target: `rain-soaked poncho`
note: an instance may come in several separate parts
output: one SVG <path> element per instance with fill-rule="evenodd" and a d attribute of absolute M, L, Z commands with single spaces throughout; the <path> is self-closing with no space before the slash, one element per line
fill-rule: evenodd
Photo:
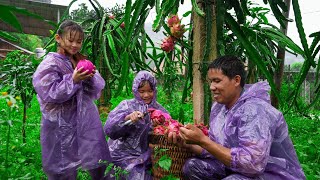
<path fill-rule="evenodd" d="M 210 139 L 226 147 L 231 149 L 231 167 L 226 167 L 206 151 L 203 149 L 202 156 L 189 159 L 184 166 L 184 173 L 187 179 L 230 179 L 253 179 L 280 180 L 306 179 L 299 163 L 291 140 L 288 134 L 288 127 L 281 112 L 271 106 L 268 92 L 270 88 L 267 82 L 259 82 L 252 85 L 246 85 L 241 96 L 231 109 L 227 109 L 224 104 L 214 103 L 211 110 L 210 119 L 210 128 L 209 133 Z"/>
<path fill-rule="evenodd" d="M 125 117 L 134 111 L 139 111 L 143 113 L 147 112 L 147 108 L 155 108 L 167 113 L 167 112 L 160 104 L 156 102 L 156 96 L 157 92 L 156 87 L 156 80 L 152 74 L 146 71 L 140 71 L 136 76 L 133 82 L 132 90 L 135 98 L 130 100 L 123 100 L 114 110 L 109 113 L 104 129 L 109 138 L 108 143 L 111 156 L 115 165 L 119 166 L 130 173 L 125 178 L 129 180 L 142 180 L 151 179 L 151 175 L 148 171 L 151 165 L 150 157 L 151 153 L 148 144 L 148 134 L 151 130 L 152 125 L 149 114 L 134 124 L 128 125 L 124 125 Z M 138 89 L 139 83 L 144 80 L 148 80 L 151 84 L 154 90 L 154 96 L 152 102 L 148 105 L 144 103 L 139 94 Z"/>
<path fill-rule="evenodd" d="M 55 53 L 49 53 L 38 67 L 33 76 L 33 84 L 38 95 L 37 96 L 42 114 L 41 134 L 42 156 L 42 164 L 45 172 L 51 174 L 67 174 L 76 170 L 77 167 L 82 166 L 83 169 L 93 169 L 102 165 L 98 160 L 110 161 L 110 156 L 102 126 L 97 108 L 93 100 L 99 98 L 101 90 L 104 88 L 105 82 L 98 72 L 90 80 L 86 80 L 76 84 L 72 80 L 73 68 L 71 62 L 68 57 Z"/>

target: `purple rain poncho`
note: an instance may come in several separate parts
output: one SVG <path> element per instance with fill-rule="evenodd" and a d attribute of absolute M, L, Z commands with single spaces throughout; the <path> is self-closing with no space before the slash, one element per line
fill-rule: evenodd
<path fill-rule="evenodd" d="M 99 160 L 109 161 L 111 160 L 105 137 L 97 108 L 93 100 L 99 98 L 101 90 L 104 88 L 105 82 L 98 72 L 89 80 L 83 81 L 77 84 L 74 83 L 72 78 L 73 70 L 71 62 L 68 57 L 55 53 L 49 53 L 38 67 L 33 76 L 33 85 L 36 91 L 42 114 L 41 134 L 42 156 L 42 163 L 44 171 L 49 174 L 67 174 L 75 171 L 80 166 L 86 170 L 94 169 L 102 165 Z"/>
<path fill-rule="evenodd" d="M 123 178 L 130 180 L 142 180 L 151 179 L 151 174 L 147 172 L 151 165 L 151 159 L 150 161 L 151 152 L 148 143 L 148 134 L 151 130 L 152 125 L 149 113 L 147 115 L 136 123 L 131 125 L 123 125 L 125 121 L 125 117 L 134 111 L 147 112 L 147 108 L 155 108 L 167 113 L 167 112 L 160 104 L 156 102 L 156 96 L 157 92 L 156 87 L 156 80 L 152 74 L 146 71 L 140 71 L 136 76 L 133 82 L 132 90 L 135 98 L 130 100 L 124 100 L 113 110 L 109 113 L 108 118 L 104 127 L 105 132 L 109 138 L 108 143 L 111 156 L 114 164 L 124 169 L 130 173 Z M 140 97 L 138 91 L 138 87 L 141 81 L 148 80 L 151 84 L 154 90 L 154 96 L 152 102 L 147 105 Z"/>
<path fill-rule="evenodd" d="M 270 103 L 270 98 L 268 92 L 270 88 L 267 82 L 259 82 L 252 85 L 246 85 L 244 92 L 232 108 L 228 110 L 223 104 L 213 103 L 210 116 L 210 125 L 209 136 L 211 140 L 226 147 L 231 149 L 231 167 L 226 167 L 204 149 L 200 157 L 194 157 L 186 161 L 183 169 L 186 179 L 198 180 L 213 179 L 250 179 L 283 180 L 306 179 L 301 168 L 291 140 L 288 134 L 288 127 L 281 112 L 274 108 Z"/>

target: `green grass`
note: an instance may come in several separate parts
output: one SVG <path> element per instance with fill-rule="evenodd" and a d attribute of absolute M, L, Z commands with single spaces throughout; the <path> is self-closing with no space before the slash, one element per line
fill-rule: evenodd
<path fill-rule="evenodd" d="M 295 113 L 290 113 L 285 116 L 289 129 L 289 133 L 292 140 L 298 156 L 300 162 L 307 178 L 311 180 L 316 179 L 320 179 L 320 148 L 319 150 L 320 142 L 320 125 L 319 127 L 320 119 L 320 111 L 316 112 L 313 112 L 306 116 L 299 115 Z"/>
<path fill-rule="evenodd" d="M 35 97 L 33 98 L 32 105 L 28 110 L 27 118 L 26 135 L 27 135 L 26 144 L 22 144 L 22 137 L 21 133 L 22 125 L 22 103 L 19 104 L 20 108 L 19 112 L 12 114 L 11 119 L 17 120 L 12 123 L 10 138 L 8 160 L 8 170 L 10 179 L 17 179 L 23 177 L 26 179 L 46 179 L 46 177 L 42 170 L 41 165 L 40 132 L 40 122 L 41 116 L 38 103 Z M 285 116 L 287 123 L 288 123 L 290 135 L 295 147 L 300 162 L 308 179 L 320 179 L 320 154 L 319 150 L 320 142 L 320 130 L 319 121 L 320 111 L 310 112 L 310 116 L 303 116 L 293 112 L 291 112 Z M 0 177 L 4 177 L 6 170 L 5 166 L 6 148 L 8 125 L 3 122 L 8 120 L 8 107 L 4 99 L 0 99 L 0 110 L 2 110 L 0 114 L 0 142 Z M 168 102 L 164 97 L 164 93 L 160 89 L 158 96 L 158 101 L 167 109 L 168 109 L 174 119 L 177 119 L 179 115 L 180 99 L 178 94 L 174 94 L 173 102 Z M 185 121 L 192 122 L 192 106 L 191 102 L 188 102 L 183 105 Z M 78 175 L 78 179 L 88 179 L 89 177 L 87 173 L 80 170 Z M 131 98 L 122 96 L 111 100 L 115 104 L 111 107 L 114 108 L 122 99 Z M 103 123 L 105 120 L 105 115 L 102 119 Z"/>

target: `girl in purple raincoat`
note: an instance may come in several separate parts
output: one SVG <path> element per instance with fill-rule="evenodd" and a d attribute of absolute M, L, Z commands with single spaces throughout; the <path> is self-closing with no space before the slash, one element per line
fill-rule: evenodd
<path fill-rule="evenodd" d="M 81 72 L 82 68 L 78 69 L 76 67 L 78 61 L 81 57 L 79 52 L 81 48 L 84 35 L 82 28 L 77 24 L 71 21 L 65 21 L 60 26 L 55 38 L 58 44 L 57 53 L 49 53 L 40 64 L 33 76 L 33 84 L 36 91 L 42 114 L 41 133 L 42 159 L 43 170 L 47 175 L 49 180 L 62 179 L 76 179 L 77 175 L 77 168 L 81 166 L 83 169 L 88 170 L 93 180 L 103 178 L 105 165 L 98 161 L 110 161 L 110 156 L 102 126 L 97 108 L 93 100 L 99 98 L 101 90 L 104 88 L 105 82 L 98 72 L 88 74 L 87 71 Z"/>
<path fill-rule="evenodd" d="M 133 82 L 132 90 L 135 98 L 130 100 L 123 100 L 114 110 L 110 112 L 104 128 L 106 133 L 109 138 L 108 143 L 111 156 L 114 164 L 130 173 L 122 178 L 124 179 L 133 180 L 144 180 L 151 179 L 151 175 L 148 171 L 151 165 L 150 157 L 151 153 L 148 146 L 148 133 L 151 131 L 152 123 L 158 123 L 150 121 L 150 115 L 145 112 L 148 112 L 148 108 L 152 108 L 160 110 L 166 113 L 168 112 L 156 101 L 156 96 L 157 92 L 156 85 L 156 79 L 152 74 L 146 71 L 140 71 L 136 76 Z"/>

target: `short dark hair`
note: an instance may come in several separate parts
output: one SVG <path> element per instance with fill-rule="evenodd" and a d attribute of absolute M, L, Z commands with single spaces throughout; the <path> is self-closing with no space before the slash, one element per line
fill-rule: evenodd
<path fill-rule="evenodd" d="M 139 84 L 138 89 L 142 88 L 143 87 L 147 84 L 149 84 L 149 85 L 153 91 L 154 89 L 154 87 L 153 87 L 151 82 L 147 80 L 142 80 Z"/>
<path fill-rule="evenodd" d="M 80 25 L 73 21 L 69 20 L 66 20 L 62 22 L 59 27 L 57 31 L 57 34 L 62 37 L 64 35 L 67 33 L 70 33 L 70 36 L 72 32 L 76 32 L 80 33 L 80 36 L 83 40 L 84 36 L 84 32 L 83 29 Z"/>
<path fill-rule="evenodd" d="M 224 75 L 231 79 L 238 75 L 242 78 L 241 79 L 240 83 L 241 87 L 244 87 L 245 83 L 246 75 L 244 63 L 238 58 L 234 56 L 225 55 L 227 56 L 222 56 L 216 59 L 211 63 L 210 63 L 208 68 L 211 69 L 216 69 L 221 70 Z"/>

